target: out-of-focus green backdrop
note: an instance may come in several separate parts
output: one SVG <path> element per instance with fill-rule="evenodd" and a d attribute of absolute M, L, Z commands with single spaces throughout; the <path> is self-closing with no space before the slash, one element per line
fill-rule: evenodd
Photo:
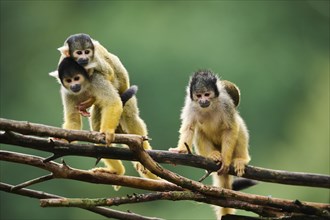
<path fill-rule="evenodd" d="M 147 124 L 153 148 L 164 150 L 176 146 L 180 122 L 179 118 L 189 77 L 192 73 L 200 68 L 212 69 L 225 79 L 235 82 L 241 89 L 242 97 L 239 109 L 248 126 L 251 135 L 250 148 L 252 165 L 274 169 L 329 174 L 329 1 L 99 1 L 1 1 L 1 74 L 1 117 L 61 127 L 62 121 L 62 107 L 59 92 L 60 85 L 47 74 L 56 69 L 59 57 L 58 49 L 69 35 L 82 32 L 87 33 L 100 42 L 110 51 L 118 56 L 129 72 L 131 83 L 139 86 L 138 98 L 141 115 Z M 105 219 L 98 215 L 75 208 L 40 208 L 37 200 L 1 192 L 1 219 Z M 162 217 L 168 219 L 214 219 L 213 210 L 207 205 L 194 202 L 175 202 L 162 201 L 114 207 L 119 210 L 129 210 L 143 215 Z M 111 186 L 97 185 L 65 180 L 53 180 L 30 187 L 68 197 L 87 197 L 91 198 L 121 196 L 131 193 L 143 191 L 123 187 L 116 193 Z M 329 202 L 329 190 L 261 183 L 245 192 L 275 197 L 321 202 Z M 1 161 L 1 181 L 15 184 L 47 174 L 42 170 Z M 175 167 L 167 165 L 166 167 L 185 176 L 196 180 L 204 174 L 203 170 L 180 166 Z M 67 164 L 84 169 L 92 168 L 95 160 L 79 157 L 66 157 Z M 49 154 L 13 146 L 1 145 L 1 149 L 12 150 L 44 156 Z M 137 175 L 130 162 L 125 162 L 128 175 Z M 209 177 L 204 183 L 212 183 Z M 240 211 L 241 214 L 251 214 Z"/>

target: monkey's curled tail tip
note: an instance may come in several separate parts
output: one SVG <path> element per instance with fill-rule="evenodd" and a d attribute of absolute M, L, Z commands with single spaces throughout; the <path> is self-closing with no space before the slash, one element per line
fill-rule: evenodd
<path fill-rule="evenodd" d="M 136 94 L 138 90 L 138 86 L 134 85 L 131 86 L 131 87 L 126 90 L 122 95 L 121 93 L 121 99 L 124 106 L 126 102 Z"/>
<path fill-rule="evenodd" d="M 232 189 L 236 191 L 239 191 L 253 186 L 259 183 L 258 182 L 258 181 L 253 180 L 244 178 L 239 177 L 241 178 L 236 178 L 233 183 L 232 185 Z"/>
<path fill-rule="evenodd" d="M 127 90 L 131 90 L 135 92 L 133 93 L 136 94 L 138 90 L 138 86 L 137 85 L 133 85 Z"/>

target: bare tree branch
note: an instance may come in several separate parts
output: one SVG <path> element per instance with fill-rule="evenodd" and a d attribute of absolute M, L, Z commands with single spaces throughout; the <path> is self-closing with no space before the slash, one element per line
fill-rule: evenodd
<path fill-rule="evenodd" d="M 152 193 L 138 194 L 128 195 L 124 197 L 107 198 L 87 199 L 71 199 L 67 198 L 59 199 L 41 199 L 41 207 L 73 207 L 88 208 L 96 206 L 118 206 L 118 205 L 135 203 L 148 202 L 159 200 L 170 200 L 174 201 L 187 200 L 191 200 L 219 206 L 227 206 L 229 205 L 238 207 L 238 206 L 242 207 L 246 210 L 248 210 L 264 216 L 278 216 L 283 214 L 280 209 L 271 208 L 258 205 L 252 205 L 246 202 L 242 201 L 229 200 L 227 199 L 210 197 L 199 193 L 195 193 L 190 191 L 172 191 L 168 192 L 156 192 Z"/>
<path fill-rule="evenodd" d="M 43 158 L 35 156 L 20 153 L 16 153 L 0 150 L 0 160 L 8 161 L 18 163 L 25 164 L 40 168 L 51 172 L 54 178 L 61 178 L 77 180 L 85 182 L 95 183 L 100 184 L 106 184 L 126 186 L 134 188 L 156 191 L 183 190 L 182 188 L 175 185 L 166 181 L 160 180 L 154 180 L 136 177 L 124 176 L 114 174 L 89 171 L 81 170 L 72 168 L 66 165 L 60 164 L 55 162 L 51 162 L 43 163 Z"/>
<path fill-rule="evenodd" d="M 279 208 L 284 211 L 291 212 L 303 213 L 308 215 L 312 215 L 325 216 L 330 217 L 330 204 L 314 203 L 280 199 L 248 194 L 231 190 L 212 186 L 208 186 L 203 184 L 181 176 L 166 169 L 162 167 L 152 159 L 148 153 L 142 148 L 139 142 L 133 143 L 129 145 L 130 148 L 139 159 L 140 162 L 149 170 L 160 177 L 178 185 L 183 188 L 191 190 L 195 192 L 199 192 L 206 195 L 211 196 L 222 198 L 230 198 L 236 200 L 243 201 L 247 202 L 251 204 L 268 206 L 276 208 Z M 225 206 L 223 207 L 239 208 L 231 205 L 229 206 Z"/>
<path fill-rule="evenodd" d="M 112 209 L 101 207 L 90 207 L 86 208 L 82 208 L 87 210 L 104 216 L 110 218 L 115 218 L 125 220 L 161 220 L 158 218 L 151 218 L 139 215 L 133 213 L 129 213 L 118 211 Z M 27 189 L 21 189 L 14 191 L 10 190 L 14 187 L 13 186 L 8 184 L 2 183 L 0 181 L 0 190 L 3 191 L 16 194 L 33 198 L 42 199 L 56 198 L 59 199 L 64 199 L 66 198 L 60 196 L 43 192 Z"/>
<path fill-rule="evenodd" d="M 159 192 L 123 197 L 85 200 L 79 199 L 48 198 L 42 201 L 42 206 L 54 205 L 90 208 L 100 205 L 109 205 L 151 201 L 160 199 L 173 200 L 192 200 L 221 206 L 241 209 L 254 212 L 262 216 L 269 216 L 279 218 L 294 217 L 298 216 L 325 219 L 330 219 L 330 204 L 304 202 L 249 194 L 202 184 L 202 183 L 186 178 L 163 168 L 159 163 L 165 163 L 185 165 L 205 169 L 208 173 L 201 178 L 207 177 L 213 171 L 217 171 L 220 165 L 207 158 L 191 154 L 180 154 L 163 151 L 145 151 L 142 147 L 142 142 L 148 138 L 135 135 L 116 134 L 114 143 L 126 144 L 130 148 L 105 147 L 80 143 L 70 144 L 44 138 L 29 136 L 31 135 L 62 138 L 72 141 L 81 141 L 104 144 L 104 135 L 96 132 L 64 130 L 59 128 L 26 122 L 21 122 L 0 118 L 0 143 L 16 145 L 52 153 L 52 156 L 46 159 L 34 156 L 5 151 L 0 151 L 0 160 L 26 164 L 48 170 L 51 174 L 31 180 L 13 187 L 16 193 L 24 187 L 54 178 L 63 178 L 95 183 L 118 185 L 150 190 Z M 97 159 L 104 158 L 139 161 L 148 169 L 155 174 L 164 179 L 159 181 L 135 177 L 121 176 L 108 173 L 96 172 L 92 170 L 87 171 L 75 169 L 63 164 L 59 164 L 51 160 L 69 155 L 92 157 Z M 264 181 L 295 185 L 330 188 L 330 176 L 325 175 L 291 172 L 266 169 L 250 166 L 246 166 L 244 177 Z M 230 174 L 236 175 L 231 167 Z"/>
<path fill-rule="evenodd" d="M 84 156 L 98 158 L 105 158 L 127 160 L 138 160 L 128 149 L 120 148 L 109 148 L 101 147 L 89 144 L 70 144 L 57 141 L 50 141 L 46 139 L 26 136 L 21 135 L 10 132 L 4 133 L 0 133 L 0 143 L 4 143 L 27 147 L 48 152 L 52 152 L 55 156 L 49 159 L 57 158 L 62 156 L 71 155 Z M 261 181 L 285 184 L 315 187 L 330 188 L 330 176 L 326 175 L 314 174 L 298 172 L 291 172 L 267 169 L 248 165 L 246 168 L 243 177 Z M 0 130 L 20 132 L 31 135 L 36 135 L 40 134 L 44 136 L 50 136 L 62 138 L 66 138 L 68 131 L 74 134 L 75 139 L 71 138 L 70 140 L 90 141 L 97 143 L 103 143 L 104 136 L 100 133 L 96 132 L 64 130 L 59 128 L 41 125 L 25 122 L 19 122 L 0 118 Z M 153 159 L 160 163 L 165 163 L 185 165 L 204 169 L 210 171 L 217 171 L 220 166 L 210 159 L 196 155 L 188 154 L 179 154 L 166 151 L 160 151 L 154 150 L 148 152 Z M 120 143 L 129 144 L 133 141 L 143 141 L 142 137 L 135 135 L 130 135 L 116 134 L 115 143 Z M 229 174 L 235 175 L 234 169 L 231 167 Z"/>

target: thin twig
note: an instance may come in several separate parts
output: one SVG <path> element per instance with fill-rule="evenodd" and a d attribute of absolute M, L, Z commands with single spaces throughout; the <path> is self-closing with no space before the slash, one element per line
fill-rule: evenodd
<path fill-rule="evenodd" d="M 115 218 L 125 220 L 160 220 L 159 218 L 155 218 L 147 217 L 139 215 L 133 213 L 129 213 L 118 211 L 112 209 L 101 207 L 90 207 L 88 208 L 82 208 L 87 210 L 104 216 L 110 218 Z M 0 190 L 3 191 L 16 194 L 33 198 L 42 199 L 47 199 L 51 198 L 64 199 L 64 197 L 39 191 L 27 189 L 19 189 L 13 192 L 11 190 L 13 186 L 8 184 L 2 183 L 0 181 Z"/>
<path fill-rule="evenodd" d="M 192 154 L 190 147 L 187 143 L 184 143 L 185 146 L 187 150 L 188 154 Z"/>
<path fill-rule="evenodd" d="M 54 178 L 53 174 L 49 174 L 44 176 L 25 182 L 21 184 L 16 185 L 10 190 L 14 191 L 31 185 L 43 182 L 50 180 Z"/>

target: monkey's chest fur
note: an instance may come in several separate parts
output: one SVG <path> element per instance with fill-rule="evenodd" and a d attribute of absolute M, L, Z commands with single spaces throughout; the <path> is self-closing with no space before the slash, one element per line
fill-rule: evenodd
<path fill-rule="evenodd" d="M 195 137 L 199 137 L 201 136 L 207 139 L 213 143 L 213 144 L 220 145 L 222 141 L 224 132 L 231 128 L 231 120 L 224 115 L 222 114 L 213 114 L 210 112 L 203 112 L 202 114 L 198 114 L 198 116 L 196 119 L 197 122 L 195 128 Z"/>

